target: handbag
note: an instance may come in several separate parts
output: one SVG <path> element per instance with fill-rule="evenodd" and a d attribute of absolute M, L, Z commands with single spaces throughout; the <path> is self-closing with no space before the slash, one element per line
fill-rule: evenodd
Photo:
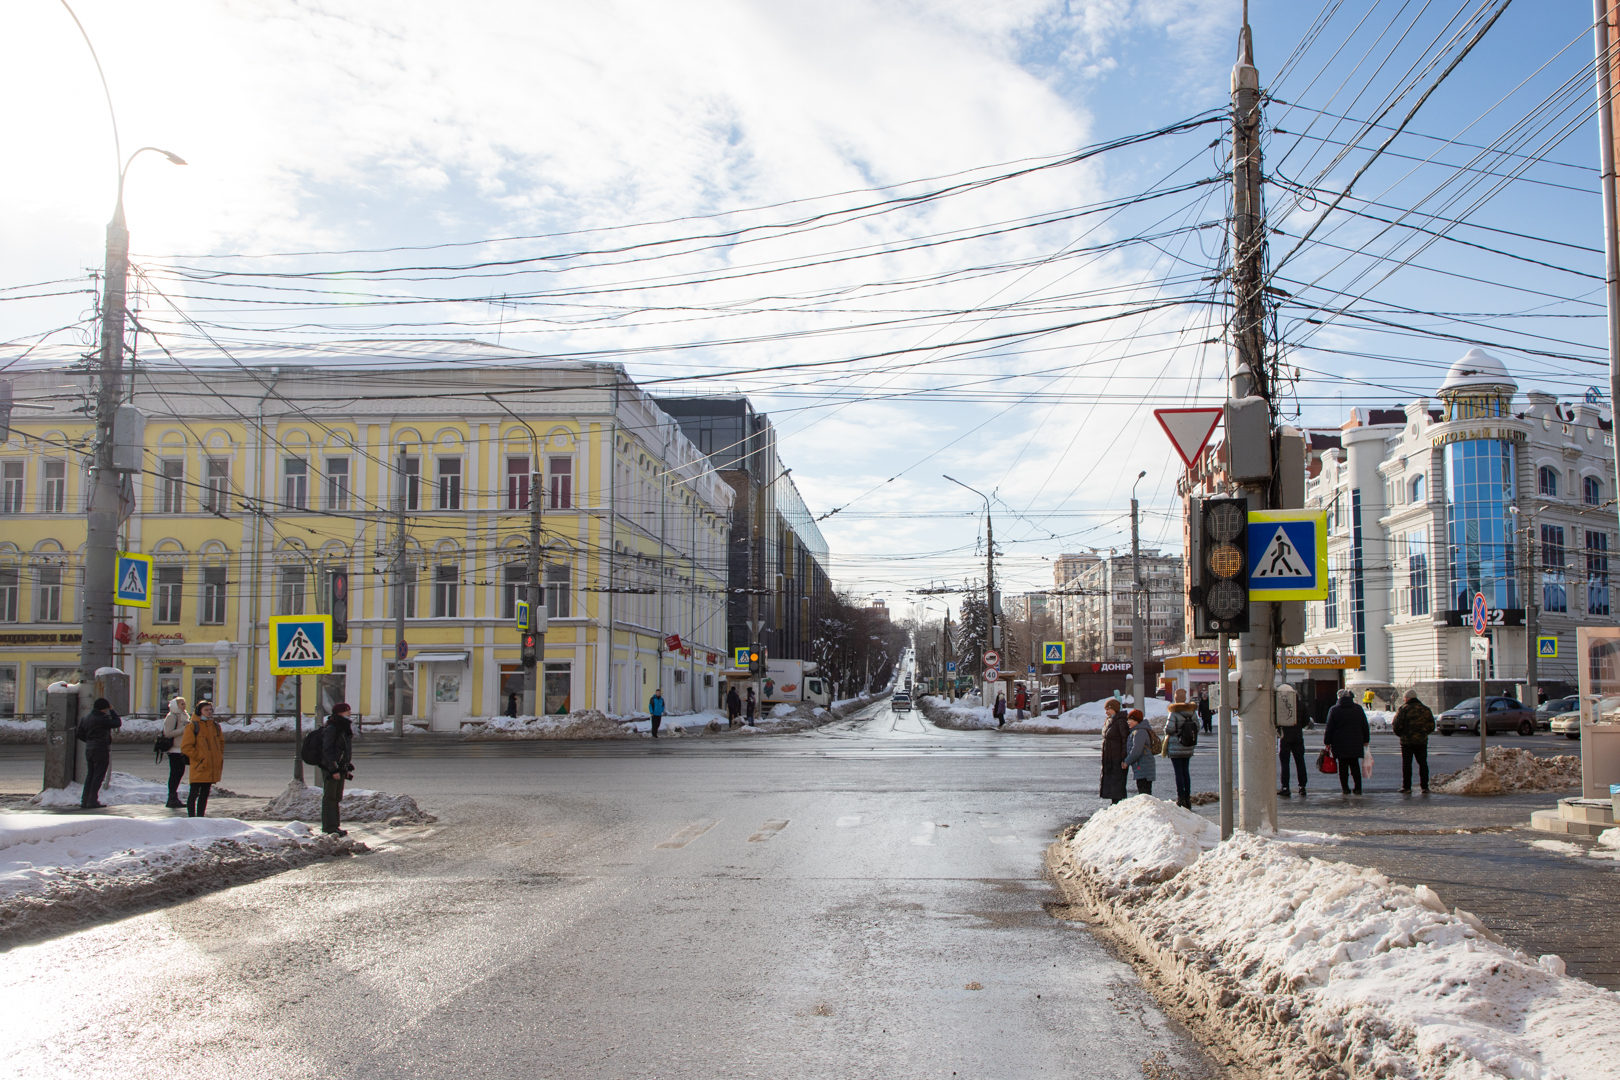
<path fill-rule="evenodd" d="M 1338 770 L 1336 762 L 1327 748 L 1324 747 L 1321 751 L 1318 758 L 1317 766 L 1320 772 L 1326 774 L 1336 774 Z"/>
<path fill-rule="evenodd" d="M 1373 773 L 1373 756 L 1369 749 L 1362 761 L 1361 766 L 1361 773 L 1364 778 L 1370 778 Z"/>

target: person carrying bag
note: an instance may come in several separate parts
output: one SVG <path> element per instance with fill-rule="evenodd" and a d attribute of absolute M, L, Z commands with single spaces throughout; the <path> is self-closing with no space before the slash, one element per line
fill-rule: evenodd
<path fill-rule="evenodd" d="M 187 710 L 187 701 L 177 695 L 171 701 L 163 722 L 162 732 L 154 747 L 155 753 L 159 758 L 167 752 L 169 767 L 167 809 L 182 809 L 186 804 L 178 797 L 178 788 L 188 764 L 185 754 L 179 751 L 178 746 L 186 725 L 191 718 Z"/>

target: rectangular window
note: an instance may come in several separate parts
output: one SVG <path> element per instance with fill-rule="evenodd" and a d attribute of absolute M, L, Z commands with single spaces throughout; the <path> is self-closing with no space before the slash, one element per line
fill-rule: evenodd
<path fill-rule="evenodd" d="M 171 624 L 180 622 L 184 567 L 174 566 L 162 566 L 154 568 L 157 580 L 156 599 L 154 607 L 154 623 Z"/>
<path fill-rule="evenodd" d="M 61 567 L 39 567 L 38 574 L 38 590 L 35 622 L 60 622 L 62 611 L 62 579 L 63 573 Z"/>
<path fill-rule="evenodd" d="M 0 464 L 0 513 L 15 514 L 23 512 L 25 463 L 21 461 L 7 461 Z"/>
<path fill-rule="evenodd" d="M 331 614 L 332 608 L 332 568 L 323 568 L 317 571 L 315 582 L 315 614 Z"/>
<path fill-rule="evenodd" d="M 192 668 L 192 691 L 191 702 L 194 707 L 204 701 L 217 702 L 216 692 L 217 668 L 211 667 L 199 666 Z"/>
<path fill-rule="evenodd" d="M 564 715 L 571 711 L 571 664 L 567 662 L 545 662 L 544 667 L 544 679 L 543 692 L 545 713 L 549 715 Z"/>
<path fill-rule="evenodd" d="M 1567 613 L 1566 558 L 1563 527 L 1543 524 L 1541 528 L 1542 552 L 1541 564 L 1543 600 L 1543 610 L 1547 612 Z"/>
<path fill-rule="evenodd" d="M 180 460 L 164 460 L 160 462 L 161 476 L 159 495 L 159 513 L 176 514 L 184 512 L 184 463 Z"/>
<path fill-rule="evenodd" d="M 65 509 L 66 475 L 66 462 L 61 460 L 44 462 L 44 479 L 41 511 L 49 513 L 62 513 Z"/>
<path fill-rule="evenodd" d="M 461 506 L 461 483 L 462 479 L 460 458 L 439 458 L 437 464 L 437 509 L 446 510 L 459 510 Z"/>
<path fill-rule="evenodd" d="M 206 465 L 206 485 L 204 495 L 205 507 L 208 511 L 222 513 L 229 510 L 229 458 L 208 458 Z"/>
<path fill-rule="evenodd" d="M 289 458 L 284 460 L 284 479 L 283 502 L 284 508 L 293 509 L 308 509 L 308 464 L 304 459 Z"/>
<path fill-rule="evenodd" d="M 11 717 L 18 715 L 20 682 L 19 675 L 19 666 L 15 664 L 0 664 L 0 716 Z"/>
<path fill-rule="evenodd" d="M 507 510 L 529 510 L 530 466 L 530 459 L 526 456 L 507 458 Z"/>
<path fill-rule="evenodd" d="M 1337 579 L 1330 575 L 1327 579 L 1327 594 L 1324 603 L 1324 628 L 1329 629 L 1336 629 L 1338 625 L 1338 606 Z"/>
<path fill-rule="evenodd" d="M 436 566 L 435 573 L 433 595 L 433 618 L 455 618 L 458 614 L 460 585 L 459 580 L 459 567 L 453 564 Z"/>
<path fill-rule="evenodd" d="M 20 572 L 15 568 L 0 568 L 0 622 L 11 623 L 19 622 L 20 617 Z"/>
<path fill-rule="evenodd" d="M 1428 615 L 1430 611 L 1429 575 L 1427 563 L 1427 530 L 1419 530 L 1407 534 L 1406 541 L 1408 552 L 1408 594 L 1410 614 L 1417 616 Z"/>
<path fill-rule="evenodd" d="M 1608 533 L 1597 530 L 1585 530 L 1585 541 L 1588 585 L 1587 607 L 1589 615 L 1609 616 L 1611 611 L 1609 594 L 1607 553 L 1608 543 Z"/>
<path fill-rule="evenodd" d="M 398 664 L 389 661 L 386 665 L 387 675 L 387 686 L 385 702 L 387 716 L 392 716 L 397 712 L 407 717 L 414 715 L 414 702 L 415 664 Z M 396 711 L 396 691 L 398 695 L 398 708 Z"/>
<path fill-rule="evenodd" d="M 349 461 L 348 457 L 326 458 L 326 509 L 331 510 L 347 510 L 349 506 L 350 486 Z"/>
<path fill-rule="evenodd" d="M 301 567 L 283 567 L 280 576 L 280 592 L 277 614 L 285 616 L 290 615 L 303 615 L 305 611 L 306 587 L 306 571 Z"/>
<path fill-rule="evenodd" d="M 550 496 L 550 509 L 572 509 L 572 457 L 551 457 L 548 465 Z"/>
<path fill-rule="evenodd" d="M 527 566 L 523 563 L 511 563 L 503 566 L 502 607 L 502 618 L 515 621 L 517 600 L 525 598 L 525 588 L 527 581 Z"/>
<path fill-rule="evenodd" d="M 223 625 L 226 620 L 226 602 L 227 568 L 220 566 L 203 568 L 203 588 L 198 623 L 210 625 Z"/>
<path fill-rule="evenodd" d="M 404 618 L 413 619 L 417 617 L 417 596 L 418 574 L 416 566 L 408 566 L 403 570 Z M 391 589 L 390 613 L 392 617 L 397 615 L 397 594 Z"/>
<path fill-rule="evenodd" d="M 403 457 L 402 464 L 401 482 L 403 486 L 404 509 L 411 511 L 420 510 L 420 457 Z"/>
<path fill-rule="evenodd" d="M 545 567 L 545 596 L 548 619 L 571 618 L 571 572 L 569 564 L 565 562 L 550 562 Z"/>

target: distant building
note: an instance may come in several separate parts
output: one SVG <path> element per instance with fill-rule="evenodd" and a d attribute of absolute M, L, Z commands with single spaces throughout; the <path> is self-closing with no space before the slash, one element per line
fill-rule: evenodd
<path fill-rule="evenodd" d="M 1107 660 L 1130 659 L 1132 653 L 1134 574 L 1131 556 L 1110 551 L 1108 555 L 1061 555 L 1055 566 L 1055 577 L 1062 578 L 1051 594 L 1063 636 L 1077 657 Z M 1183 558 L 1176 554 L 1161 554 L 1157 548 L 1141 550 L 1141 572 L 1147 598 L 1143 614 L 1149 656 L 1181 651 L 1183 640 Z"/>
<path fill-rule="evenodd" d="M 882 599 L 876 599 L 871 602 L 870 606 L 871 610 L 874 615 L 880 615 L 885 621 L 889 621 L 890 617 L 885 601 Z"/>

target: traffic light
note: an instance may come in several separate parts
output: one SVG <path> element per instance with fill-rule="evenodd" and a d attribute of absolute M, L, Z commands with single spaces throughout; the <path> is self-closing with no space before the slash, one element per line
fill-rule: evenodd
<path fill-rule="evenodd" d="M 536 663 L 538 659 L 538 634 L 532 630 L 525 630 L 521 635 L 521 663 L 525 665 L 531 665 Z"/>
<path fill-rule="evenodd" d="M 1248 550 L 1248 503 L 1243 498 L 1211 498 L 1194 501 L 1195 514 L 1191 534 L 1193 563 L 1190 568 L 1191 586 L 1189 598 L 1193 613 L 1195 637 L 1215 637 L 1221 634 L 1241 634 L 1249 631 L 1249 598 L 1247 586 Z"/>
<path fill-rule="evenodd" d="M 349 641 L 348 624 L 349 605 L 348 600 L 348 574 L 346 570 L 333 570 L 331 574 L 330 588 L 331 594 L 332 642 L 340 644 Z"/>
<path fill-rule="evenodd" d="M 748 669 L 751 675 L 766 675 L 766 655 L 763 648 L 757 644 L 749 646 L 748 658 L 749 662 Z"/>

